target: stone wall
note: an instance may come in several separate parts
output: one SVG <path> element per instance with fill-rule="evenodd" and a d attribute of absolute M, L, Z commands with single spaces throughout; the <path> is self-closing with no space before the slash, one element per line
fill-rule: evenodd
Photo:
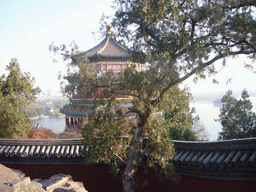
<path fill-rule="evenodd" d="M 63 174 L 61 173 L 53 176 L 46 180 L 38 179 L 31 180 L 30 177 L 26 177 L 25 174 L 19 171 L 10 169 L 0 164 L 0 191 L 11 192 L 36 192 L 34 191 L 41 192 L 87 192 L 84 187 L 82 182 L 75 182 L 73 181 L 71 176 L 69 175 Z"/>

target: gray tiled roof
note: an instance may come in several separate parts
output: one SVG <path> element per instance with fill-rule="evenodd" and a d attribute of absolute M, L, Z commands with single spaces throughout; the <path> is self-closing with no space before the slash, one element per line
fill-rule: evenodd
<path fill-rule="evenodd" d="M 248 139 L 229 140 L 225 141 L 207 142 L 193 142 L 175 141 L 176 156 L 173 159 L 173 161 L 176 166 L 178 172 L 182 174 L 189 175 L 196 175 L 199 177 L 214 178 L 220 179 L 224 178 L 232 179 L 237 178 L 243 179 L 256 180 L 256 138 L 246 138 Z"/>
<path fill-rule="evenodd" d="M 256 138 L 249 138 L 247 139 L 232 140 L 211 142 L 196 142 L 174 141 L 175 151 L 176 149 L 176 155 L 172 160 L 176 166 L 177 170 L 180 174 L 206 178 L 221 179 L 237 179 L 256 180 Z M 83 163 L 84 159 L 80 152 L 83 148 L 82 139 L 43 140 L 22 140 L 0 139 L 0 163 L 66 163 L 70 164 L 77 163 Z"/>
<path fill-rule="evenodd" d="M 90 58 L 99 55 L 99 56 L 108 57 L 130 57 L 131 55 L 128 49 L 120 44 L 111 36 L 107 35 L 100 43 L 91 49 L 86 51 L 87 57 Z"/>
<path fill-rule="evenodd" d="M 91 115 L 92 111 L 92 108 L 96 106 L 95 105 L 91 105 L 81 104 L 78 105 L 70 104 L 69 105 L 65 105 L 61 110 L 60 108 L 60 112 L 67 115 L 82 116 L 87 116 Z M 127 108 L 132 107 L 132 104 L 128 103 L 125 103 L 121 104 L 116 105 L 120 108 L 125 108 L 123 109 Z M 103 108 L 106 106 L 100 106 Z M 72 111 L 69 110 L 74 110 Z"/>
<path fill-rule="evenodd" d="M 11 163 L 15 162 L 26 163 L 43 163 L 47 162 L 48 163 L 52 162 L 52 163 L 56 162 L 67 163 L 77 163 L 82 161 L 84 162 L 83 156 L 82 156 L 80 151 L 83 149 L 82 140 L 80 139 L 72 139 L 42 140 L 20 140 L 4 139 L 0 139 L 0 163 L 2 162 Z"/>

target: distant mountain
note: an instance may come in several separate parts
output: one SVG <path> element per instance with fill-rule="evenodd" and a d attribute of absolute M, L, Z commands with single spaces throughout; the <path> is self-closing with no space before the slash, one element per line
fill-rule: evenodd
<path fill-rule="evenodd" d="M 226 92 L 215 92 L 211 93 L 193 93 L 192 95 L 192 99 L 189 101 L 192 103 L 198 102 L 205 103 L 212 103 L 216 105 L 221 105 L 220 98 L 221 100 L 222 96 L 226 94 Z M 235 91 L 237 92 L 233 92 L 233 94 L 236 98 L 240 98 L 241 96 L 241 91 Z M 250 98 L 251 97 L 256 97 L 256 91 L 251 92 L 249 91 Z"/>
<path fill-rule="evenodd" d="M 195 102 L 208 103 L 213 103 L 213 101 L 221 98 L 225 93 L 226 92 L 215 92 L 213 93 L 193 93 L 192 96 L 192 100 L 189 102 L 193 103 Z"/>

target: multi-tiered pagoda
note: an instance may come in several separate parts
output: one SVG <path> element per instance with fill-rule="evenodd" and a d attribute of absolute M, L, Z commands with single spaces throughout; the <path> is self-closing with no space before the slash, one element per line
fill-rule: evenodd
<path fill-rule="evenodd" d="M 90 63 L 96 64 L 97 71 L 100 75 L 100 73 L 105 73 L 108 71 L 112 71 L 116 74 L 120 73 L 121 70 L 127 68 L 129 64 L 128 62 L 131 56 L 129 49 L 128 49 L 117 42 L 114 38 L 113 33 L 109 26 L 106 36 L 99 44 L 85 52 Z M 95 105 L 95 95 L 93 94 L 85 98 L 81 91 L 77 91 L 77 92 L 73 94 L 69 105 L 66 106 L 60 111 L 66 115 L 66 131 L 80 131 L 82 125 L 88 121 L 88 116 L 93 112 L 92 109 Z M 121 103 L 120 107 L 125 108 L 131 105 L 130 102 L 132 97 L 125 96 L 119 95 L 116 99 Z"/>

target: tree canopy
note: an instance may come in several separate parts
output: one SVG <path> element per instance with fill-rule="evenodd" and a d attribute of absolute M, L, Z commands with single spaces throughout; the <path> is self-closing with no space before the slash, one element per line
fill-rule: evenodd
<path fill-rule="evenodd" d="M 178 86 L 174 86 L 165 94 L 168 96 L 168 100 L 164 100 L 161 105 L 163 106 L 162 111 L 163 113 L 164 123 L 167 128 L 169 136 L 174 140 L 196 141 L 201 140 L 208 140 L 207 133 L 203 124 L 201 123 L 198 114 L 196 117 L 195 112 L 196 114 L 195 108 L 190 109 L 189 102 L 191 98 L 192 100 L 192 96 L 185 87 L 182 91 Z"/>
<path fill-rule="evenodd" d="M 138 124 L 138 130 L 144 131 L 146 125 L 149 121 L 149 117 L 155 107 L 161 103 L 167 92 L 171 87 L 184 81 L 193 75 L 195 79 L 201 78 L 205 78 L 207 74 L 211 75 L 216 73 L 214 64 L 218 61 L 222 61 L 225 66 L 227 57 L 233 57 L 241 55 L 245 55 L 253 61 L 255 61 L 256 45 L 256 33 L 254 29 L 256 27 L 255 14 L 256 2 L 249 0 L 236 1 L 226 0 L 197 1 L 193 0 L 180 0 L 176 1 L 164 0 L 131 0 L 127 1 L 117 1 L 116 12 L 112 24 L 116 30 L 116 36 L 123 40 L 131 48 L 133 55 L 133 62 L 138 63 L 149 63 L 144 71 L 138 74 L 124 75 L 121 82 L 125 85 L 125 93 L 134 91 L 134 86 L 131 80 L 140 82 L 137 86 L 142 88 L 136 91 L 136 96 L 141 103 L 138 114 L 145 124 Z M 130 158 L 136 159 L 131 149 L 130 147 Z M 140 108 L 145 109 L 141 112 Z"/>
<path fill-rule="evenodd" d="M 255 32 L 254 27 L 256 26 L 255 17 L 255 1 L 247 0 L 240 1 L 226 0 L 197 1 L 193 0 L 183 0 L 173 1 L 163 0 L 159 1 L 153 0 L 131 0 L 129 1 L 117 1 L 117 10 L 114 18 L 112 24 L 116 29 L 116 36 L 119 37 L 130 46 L 134 54 L 133 61 L 149 61 L 154 60 L 155 64 L 150 66 L 159 69 L 158 73 L 165 79 L 161 93 L 165 92 L 165 90 L 175 84 L 180 83 L 196 73 L 195 78 L 204 78 L 207 73 L 214 74 L 216 72 L 213 64 L 218 60 L 222 61 L 224 66 L 227 58 L 242 55 L 246 55 L 255 61 Z"/>
<path fill-rule="evenodd" d="M 39 88 L 33 88 L 34 78 L 31 78 L 29 73 L 22 73 L 19 65 L 17 59 L 12 59 L 9 64 L 6 68 L 9 73 L 7 76 L 3 75 L 0 78 L 0 102 L 1 106 L 0 111 L 0 138 L 11 138 L 16 139 L 27 138 L 28 131 L 30 130 L 30 124 L 31 122 L 26 111 L 26 107 L 32 102 L 35 101 L 36 97 L 35 95 L 40 92 Z"/>
<path fill-rule="evenodd" d="M 255 60 L 256 32 L 255 10 L 256 2 L 251 0 L 241 0 L 237 1 L 225 0 L 204 0 L 200 1 L 192 0 L 179 0 L 175 1 L 167 0 L 116 0 L 116 12 L 111 24 L 115 30 L 115 36 L 129 47 L 132 54 L 132 62 L 129 67 L 123 70 L 118 78 L 111 72 L 98 75 L 94 67 L 90 66 L 81 52 L 67 52 L 66 47 L 62 46 L 58 48 L 51 46 L 52 50 L 56 52 L 61 51 L 64 57 L 73 59 L 69 67 L 76 67 L 73 73 L 68 74 L 67 79 L 70 83 L 65 90 L 70 93 L 77 89 L 91 87 L 83 91 L 91 92 L 98 88 L 104 88 L 105 92 L 102 98 L 109 98 L 103 102 L 109 104 L 104 110 L 96 110 L 84 131 L 85 143 L 95 151 L 85 150 L 85 154 L 89 155 L 94 163 L 95 158 L 99 158 L 103 161 L 110 161 L 107 156 L 111 154 L 118 161 L 123 162 L 126 166 L 123 178 L 124 191 L 134 191 L 136 172 L 143 154 L 149 154 L 145 164 L 150 167 L 158 168 L 169 176 L 173 176 L 174 168 L 169 160 L 174 156 L 173 144 L 168 134 L 167 128 L 161 118 L 157 116 L 164 108 L 165 104 L 169 99 L 168 94 L 171 89 L 192 76 L 196 79 L 205 78 L 207 74 L 211 75 L 216 73 L 214 65 L 217 61 L 222 61 L 224 66 L 227 58 L 246 54 L 253 62 Z M 120 112 L 116 111 L 117 116 L 111 117 L 115 108 L 111 107 L 117 94 L 133 96 L 132 107 L 127 111 L 125 116 Z M 107 142 L 108 150 L 104 150 L 96 147 L 106 142 L 103 136 L 107 137 L 112 143 Z M 124 126 L 129 119 L 128 114 L 133 114 L 137 119 L 128 126 Z M 146 149 L 142 150 L 142 143 L 144 136 L 149 138 Z M 124 134 L 128 134 L 128 144 L 119 138 Z M 128 145 L 128 151 L 120 148 L 121 143 Z M 143 71 L 137 71 L 135 65 L 142 65 Z M 90 138 L 99 140 L 94 142 L 90 142 Z M 102 157 L 98 153 L 105 153 Z M 115 127 L 121 127 L 117 131 Z M 94 126 L 96 130 L 91 131 Z"/>
<path fill-rule="evenodd" d="M 223 129 L 219 134 L 219 140 L 234 139 L 242 138 L 255 137 L 256 135 L 256 114 L 252 111 L 253 105 L 252 107 L 252 103 L 249 99 L 248 91 L 244 90 L 243 90 L 241 94 L 241 99 L 237 99 L 232 95 L 232 91 L 229 90 L 222 98 L 221 101 L 222 102 L 222 106 L 220 110 L 219 121 L 221 122 Z"/>

